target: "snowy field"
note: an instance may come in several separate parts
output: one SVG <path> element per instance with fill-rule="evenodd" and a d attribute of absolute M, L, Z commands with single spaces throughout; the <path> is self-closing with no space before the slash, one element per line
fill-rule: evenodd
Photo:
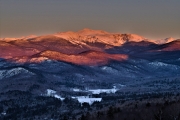
<path fill-rule="evenodd" d="M 112 89 L 96 89 L 88 90 L 88 91 L 93 93 L 91 94 L 96 94 L 105 93 L 109 94 L 110 93 L 114 93 L 119 89 L 114 88 Z"/>
<path fill-rule="evenodd" d="M 102 98 L 91 98 L 88 96 L 78 96 L 74 97 L 70 97 L 73 99 L 77 99 L 80 104 L 81 102 L 81 104 L 86 102 L 87 103 L 90 105 L 91 105 L 96 101 L 97 102 L 101 102 L 102 100 Z M 57 92 L 51 89 L 47 89 L 47 93 L 44 95 L 49 96 L 50 96 L 54 97 L 63 101 L 65 98 L 62 98 L 59 94 L 58 96 Z M 79 90 L 78 88 L 77 90 Z"/>
<path fill-rule="evenodd" d="M 78 96 L 76 97 L 72 97 L 73 99 L 77 99 L 79 103 L 82 103 L 80 104 L 85 103 L 89 103 L 89 105 L 91 105 L 95 102 L 101 102 L 102 100 L 102 98 L 91 98 L 88 96 Z"/>
<path fill-rule="evenodd" d="M 47 89 L 47 91 L 46 96 L 50 96 L 54 97 L 63 101 L 65 98 L 63 98 L 59 95 L 56 94 L 57 92 L 53 90 L 49 89 Z"/>

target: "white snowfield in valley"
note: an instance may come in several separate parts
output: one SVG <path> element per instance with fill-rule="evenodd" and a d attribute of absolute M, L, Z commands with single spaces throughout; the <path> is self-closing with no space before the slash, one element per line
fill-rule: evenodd
<path fill-rule="evenodd" d="M 95 102 L 101 102 L 102 100 L 102 98 L 94 98 L 87 96 L 74 96 L 70 97 L 73 99 L 77 99 L 79 103 L 82 103 L 80 104 L 85 103 L 89 103 L 87 104 L 91 105 Z M 47 89 L 47 94 L 46 92 L 45 96 L 49 96 L 54 97 L 63 101 L 65 98 L 62 98 L 59 94 L 58 96 L 57 91 L 51 89 Z M 103 92 L 110 93 L 114 93 L 118 90 L 114 88 L 112 89 L 98 89 L 94 91 L 95 90 L 89 90 L 93 93 L 91 94 L 99 94 Z M 82 91 L 82 90 L 74 88 L 73 90 L 77 92 Z"/>
<path fill-rule="evenodd" d="M 63 98 L 59 95 L 56 94 L 57 92 L 53 90 L 49 89 L 47 89 L 47 91 L 46 96 L 50 96 L 54 97 L 63 101 L 65 98 Z"/>
<path fill-rule="evenodd" d="M 72 97 L 73 99 L 77 99 L 79 103 L 82 103 L 80 104 L 85 103 L 89 103 L 87 104 L 91 105 L 95 102 L 101 102 L 102 100 L 102 98 L 91 98 L 88 96 L 78 96 L 76 97 Z"/>
<path fill-rule="evenodd" d="M 117 86 L 113 86 L 113 88 L 111 89 L 93 89 L 83 90 L 76 88 L 71 89 L 75 92 L 91 92 L 93 94 L 108 93 L 107 94 L 118 92 L 116 91 L 120 90 L 115 87 Z M 121 83 L 119 86 L 123 87 L 126 85 L 121 85 Z"/>
<path fill-rule="evenodd" d="M 76 92 L 80 92 L 81 90 L 77 88 L 73 88 L 73 91 Z"/>
<path fill-rule="evenodd" d="M 87 104 L 91 105 L 96 101 L 97 102 L 101 102 L 102 100 L 102 98 L 91 98 L 88 96 L 78 96 L 74 97 L 70 97 L 73 99 L 77 99 L 79 103 L 82 103 L 80 104 L 85 103 L 89 103 Z M 59 95 L 58 95 L 56 91 L 51 89 L 47 89 L 47 93 L 44 95 L 54 97 L 63 101 L 65 98 L 63 98 Z"/>
<path fill-rule="evenodd" d="M 95 94 L 106 93 L 114 93 L 119 89 L 114 88 L 112 89 L 97 89 L 87 90 L 93 93 L 91 94 Z"/>

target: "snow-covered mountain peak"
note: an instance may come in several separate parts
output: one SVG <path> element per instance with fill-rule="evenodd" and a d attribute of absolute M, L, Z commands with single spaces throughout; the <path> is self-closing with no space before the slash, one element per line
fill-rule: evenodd
<path fill-rule="evenodd" d="M 54 35 L 54 36 L 62 38 L 68 40 L 73 43 L 83 44 L 87 42 L 97 42 L 105 44 L 107 44 L 115 46 L 119 46 L 125 43 L 126 42 L 132 41 L 137 42 L 141 42 L 139 41 L 147 40 L 143 37 L 135 34 L 127 34 L 113 33 L 109 33 L 105 31 L 99 30 L 95 30 L 87 29 L 88 28 L 81 30 L 77 32 L 67 31 L 69 32 L 63 32 L 55 34 Z"/>
<path fill-rule="evenodd" d="M 145 40 L 147 39 L 143 37 L 136 34 L 127 34 L 131 37 L 129 39 L 136 42 L 137 41 Z"/>
<path fill-rule="evenodd" d="M 163 39 L 155 40 L 153 41 L 157 44 L 163 44 L 171 42 L 175 40 L 174 38 L 170 37 Z"/>
<path fill-rule="evenodd" d="M 38 37 L 35 35 L 31 35 L 23 37 L 23 39 L 27 40 L 32 39 Z"/>
<path fill-rule="evenodd" d="M 111 34 L 107 32 L 102 30 L 94 30 L 86 28 L 84 29 L 77 32 L 77 33 L 81 35 L 97 35 L 104 34 L 102 35 L 107 34 Z"/>
<path fill-rule="evenodd" d="M 168 43 L 174 41 L 175 39 L 171 37 L 165 39 L 166 43 Z"/>
<path fill-rule="evenodd" d="M 4 41 L 8 42 L 18 40 L 27 40 L 38 37 L 35 35 L 30 35 L 28 36 L 24 36 L 16 38 L 0 38 L 0 41 Z"/>
<path fill-rule="evenodd" d="M 36 41 L 41 41 L 42 39 L 45 40 L 53 38 L 53 37 L 62 38 L 72 43 L 72 44 L 81 45 L 87 45 L 87 43 L 98 43 L 107 44 L 113 46 L 120 46 L 124 44 L 124 43 L 131 42 L 142 42 L 140 41 L 152 42 L 156 44 L 163 44 L 171 42 L 175 40 L 174 38 L 170 37 L 170 38 L 155 40 L 148 39 L 143 37 L 136 34 L 128 34 L 116 33 L 112 33 L 101 30 L 94 30 L 86 28 L 85 29 L 75 32 L 72 31 L 62 32 L 54 34 L 41 36 L 38 37 L 34 35 L 26 36 L 28 37 L 14 38 L 4 38 L 0 39 L 1 41 L 5 41 L 7 42 L 17 40 L 27 40 L 36 39 Z"/>
<path fill-rule="evenodd" d="M 1 38 L 0 40 L 3 41 L 10 42 L 8 41 L 13 41 L 18 39 L 22 39 L 20 38 Z"/>

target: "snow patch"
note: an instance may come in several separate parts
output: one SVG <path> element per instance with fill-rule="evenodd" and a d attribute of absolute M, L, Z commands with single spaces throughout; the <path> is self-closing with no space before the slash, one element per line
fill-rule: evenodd
<path fill-rule="evenodd" d="M 153 41 L 157 44 L 163 44 L 171 42 L 175 40 L 174 38 L 170 37 L 168 38 L 156 40 Z"/>
<path fill-rule="evenodd" d="M 72 97 L 73 99 L 77 99 L 79 103 L 82 103 L 80 104 L 85 103 L 89 103 L 87 104 L 91 105 L 95 102 L 101 102 L 102 100 L 102 98 L 91 98 L 88 96 L 78 96 L 76 97 Z"/>
<path fill-rule="evenodd" d="M 59 95 L 55 94 L 58 92 L 51 89 L 47 89 L 46 97 L 47 96 L 49 96 L 54 97 L 61 100 L 62 101 L 66 98 L 63 98 Z"/>
<path fill-rule="evenodd" d="M 105 93 L 109 93 L 107 94 L 111 93 L 115 93 L 115 92 L 119 90 L 115 88 L 114 88 L 110 89 L 96 89 L 88 90 L 88 91 L 93 93 L 91 94 L 96 94 Z"/>
<path fill-rule="evenodd" d="M 60 96 L 56 94 L 55 93 L 54 97 L 61 100 L 62 101 L 66 98 L 63 98 Z"/>
<path fill-rule="evenodd" d="M 3 112 L 0 114 L 5 115 L 6 115 L 6 112 Z"/>
<path fill-rule="evenodd" d="M 49 89 L 47 89 L 47 95 L 50 96 L 56 94 L 56 91 Z"/>
<path fill-rule="evenodd" d="M 120 72 L 118 70 L 111 68 L 113 67 L 104 66 L 101 68 L 104 72 L 105 71 L 109 73 L 118 74 Z"/>
<path fill-rule="evenodd" d="M 149 63 L 150 65 L 159 66 L 168 66 L 168 64 L 161 62 L 156 62 L 158 61 Z"/>
<path fill-rule="evenodd" d="M 75 88 L 73 88 L 73 91 L 76 92 L 80 92 L 82 90 Z"/>

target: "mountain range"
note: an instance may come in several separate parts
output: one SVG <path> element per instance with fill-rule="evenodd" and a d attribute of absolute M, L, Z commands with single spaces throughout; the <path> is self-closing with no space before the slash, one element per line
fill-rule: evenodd
<path fill-rule="evenodd" d="M 167 38 L 160 40 L 151 40 L 135 34 L 108 33 L 108 32 L 100 30 L 83 29 L 83 30 L 76 32 L 69 31 L 67 32 L 62 32 L 49 35 L 37 36 L 32 35 L 27 37 L 17 38 L 4 38 L 0 40 L 0 69 L 1 89 L 7 88 L 8 83 L 3 81 L 9 81 L 14 84 L 22 84 L 22 81 L 28 82 L 29 87 L 23 87 L 20 89 L 30 89 L 29 82 L 45 81 L 49 83 L 44 86 L 50 85 L 53 86 L 58 81 L 66 81 L 70 80 L 84 82 L 84 80 L 89 81 L 101 81 L 110 82 L 114 81 L 120 83 L 131 81 L 137 79 L 150 79 L 174 77 L 180 77 L 180 39 Z"/>

